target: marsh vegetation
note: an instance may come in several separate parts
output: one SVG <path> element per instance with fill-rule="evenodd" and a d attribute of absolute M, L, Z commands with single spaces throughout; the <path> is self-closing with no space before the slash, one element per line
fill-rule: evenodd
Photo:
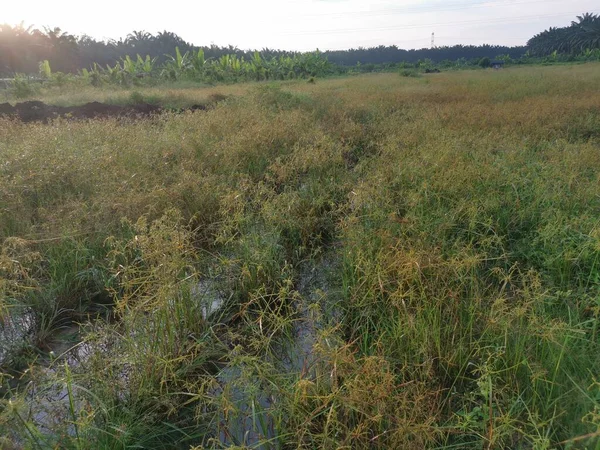
<path fill-rule="evenodd" d="M 255 448 L 407 448 L 516 449 L 597 448 L 600 435 L 600 294 L 600 65 L 593 63 L 576 66 L 513 68 L 501 71 L 466 71 L 413 77 L 385 74 L 323 80 L 242 84 L 206 89 L 191 88 L 55 91 L 38 100 L 65 106 L 97 100 L 153 97 L 159 105 L 205 103 L 214 94 L 221 100 L 205 111 L 160 114 L 144 119 L 53 120 L 47 125 L 0 118 L 0 381 L 0 447 L 97 449 L 250 447 Z"/>

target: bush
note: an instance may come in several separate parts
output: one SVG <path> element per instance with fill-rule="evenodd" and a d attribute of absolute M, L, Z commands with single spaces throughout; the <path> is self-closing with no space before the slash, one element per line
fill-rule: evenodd
<path fill-rule="evenodd" d="M 478 65 L 483 68 L 488 68 L 491 66 L 491 62 L 489 58 L 487 57 L 485 57 L 480 59 Z"/>
<path fill-rule="evenodd" d="M 39 91 L 39 87 L 32 82 L 27 76 L 23 75 L 17 74 L 13 80 L 11 89 L 12 93 L 16 98 L 21 99 L 33 96 Z"/>
<path fill-rule="evenodd" d="M 419 72 L 415 69 L 401 69 L 399 73 L 401 77 L 414 77 L 416 78 L 421 76 Z"/>

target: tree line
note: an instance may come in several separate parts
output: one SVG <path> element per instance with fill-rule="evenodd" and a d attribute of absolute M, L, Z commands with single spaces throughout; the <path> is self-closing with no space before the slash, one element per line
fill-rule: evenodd
<path fill-rule="evenodd" d="M 468 46 L 460 45 L 407 50 L 401 49 L 396 46 L 383 46 L 335 51 L 328 51 L 324 53 L 332 63 L 347 66 L 353 66 L 357 64 L 381 64 L 407 62 L 412 63 L 427 59 L 437 63 L 448 60 L 455 61 L 463 58 L 469 60 L 478 59 L 486 57 L 493 58 L 499 55 L 508 55 L 515 60 L 524 55 L 527 50 L 524 46 L 511 47 L 485 44 L 480 46 Z"/>
<path fill-rule="evenodd" d="M 547 55 L 555 52 L 560 53 L 581 53 L 594 50 L 600 48 L 600 15 L 596 15 L 591 13 L 586 13 L 581 16 L 577 16 L 577 21 L 573 21 L 570 26 L 559 28 L 553 27 L 538 34 L 528 41 L 527 46 L 532 55 L 539 56 Z"/>
<path fill-rule="evenodd" d="M 165 31 L 154 34 L 143 31 L 135 31 L 120 40 L 97 40 L 89 36 L 75 36 L 57 28 L 42 28 L 27 27 L 22 24 L 14 26 L 6 24 L 0 26 L 0 76 L 11 76 L 17 73 L 38 73 L 40 61 L 48 61 L 54 72 L 75 73 L 84 68 L 115 66 L 126 58 L 148 57 L 157 64 L 164 64 L 174 57 L 176 47 L 184 55 L 202 53 L 207 60 L 218 60 L 225 56 L 249 62 L 256 57 L 256 50 L 243 50 L 233 46 L 194 46 L 173 32 Z M 472 61 L 484 58 L 494 58 L 501 55 L 516 59 L 526 54 L 541 56 L 557 53 L 579 53 L 600 48 L 600 16 L 586 12 L 566 28 L 552 28 L 536 35 L 524 46 L 511 47 L 486 45 L 476 46 L 460 45 L 410 50 L 401 49 L 396 46 L 383 46 L 324 52 L 320 54 L 333 64 L 343 66 L 393 64 L 402 62 L 411 63 L 426 60 L 438 63 L 445 61 L 468 60 Z M 265 60 L 290 58 L 298 61 L 303 53 L 263 48 L 258 54 Z"/>
<path fill-rule="evenodd" d="M 158 64 L 163 64 L 169 61 L 170 57 L 174 57 L 176 47 L 183 54 L 197 54 L 201 49 L 207 59 L 218 59 L 227 55 L 250 61 L 254 57 L 255 51 L 243 50 L 233 46 L 220 47 L 215 45 L 199 47 L 192 45 L 173 32 L 165 31 L 154 34 L 143 31 L 134 31 L 124 38 L 117 40 L 96 40 L 89 36 L 74 36 L 58 28 L 45 28 L 41 30 L 33 27 L 26 27 L 22 24 L 14 26 L 6 24 L 0 26 L 0 74 L 6 76 L 18 73 L 37 73 L 41 61 L 47 60 L 55 72 L 74 73 L 83 68 L 90 68 L 96 65 L 102 67 L 113 66 L 127 57 L 134 58 L 138 55 L 147 56 Z M 267 48 L 260 52 L 261 56 L 267 59 L 300 56 L 299 52 L 272 50 Z"/>

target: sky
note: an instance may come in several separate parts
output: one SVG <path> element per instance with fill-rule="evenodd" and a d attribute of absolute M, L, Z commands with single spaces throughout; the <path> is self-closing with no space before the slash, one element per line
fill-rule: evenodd
<path fill-rule="evenodd" d="M 86 34 L 97 39 L 107 39 L 124 37 L 133 30 L 154 33 L 165 30 L 174 32 L 195 45 L 232 45 L 244 49 L 257 49 L 268 48 L 305 51 L 317 49 L 328 50 L 390 45 L 408 49 L 430 47 L 433 32 L 436 46 L 481 44 L 522 45 L 535 34 L 552 26 L 565 26 L 584 12 L 600 13 L 600 3 L 596 0 L 307 0 L 180 0 L 174 3 L 151 0 L 103 0 L 99 2 L 86 2 L 79 0 L 38 0 L 14 1 L 4 0 L 0 10 L 0 23 L 55 27 L 76 35 Z"/>

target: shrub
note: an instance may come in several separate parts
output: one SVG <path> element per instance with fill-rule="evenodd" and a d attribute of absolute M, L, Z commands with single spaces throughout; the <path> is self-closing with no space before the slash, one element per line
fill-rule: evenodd
<path fill-rule="evenodd" d="M 405 68 L 406 69 L 401 69 L 399 73 L 401 77 L 412 77 L 416 78 L 421 76 L 421 75 L 418 70 Z"/>
<path fill-rule="evenodd" d="M 16 98 L 21 99 L 27 98 L 33 96 L 39 92 L 39 87 L 32 82 L 26 75 L 17 74 L 14 79 L 12 83 L 11 89 L 12 93 Z"/>

